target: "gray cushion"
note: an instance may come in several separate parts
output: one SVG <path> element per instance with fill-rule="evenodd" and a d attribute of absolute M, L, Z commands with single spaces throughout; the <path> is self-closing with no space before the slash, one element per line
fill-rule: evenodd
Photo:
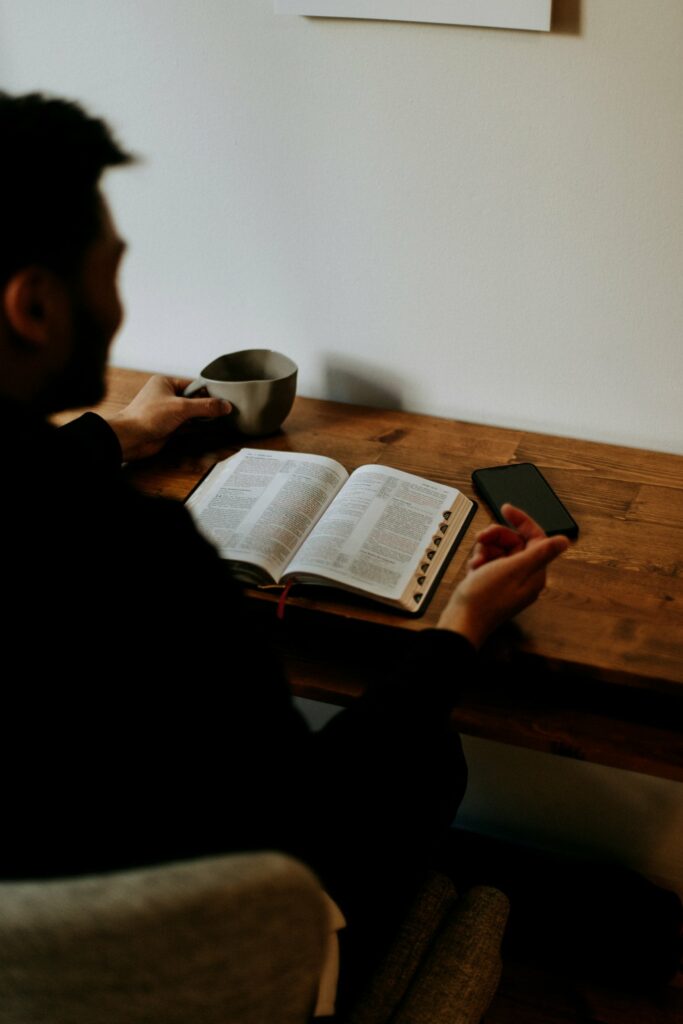
<path fill-rule="evenodd" d="M 305 867 L 282 855 L 266 853 L 223 857 L 75 880 L 0 884 L 0 1021 L 4 1024 L 263 1024 L 272 1021 L 300 1024 L 306 1020 L 314 1002 L 327 928 L 327 911 L 317 881 Z"/>

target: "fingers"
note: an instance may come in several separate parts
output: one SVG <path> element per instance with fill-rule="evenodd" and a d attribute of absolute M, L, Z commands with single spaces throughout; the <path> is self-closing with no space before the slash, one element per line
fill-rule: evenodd
<path fill-rule="evenodd" d="M 231 403 L 217 398 L 189 398 L 182 400 L 183 404 L 183 410 L 185 419 L 200 418 L 215 418 L 226 415 L 232 411 L 232 407 Z"/>
<path fill-rule="evenodd" d="M 487 562 L 496 560 L 512 553 L 509 549 L 493 544 L 487 544 L 477 543 L 474 548 L 468 564 L 468 569 L 473 569 Z"/>
<path fill-rule="evenodd" d="M 529 576 L 546 568 L 548 564 L 569 548 L 569 540 L 565 537 L 561 535 L 548 538 L 544 537 L 527 546 L 524 550 L 510 557 L 516 560 L 518 565 L 523 567 Z"/>
<path fill-rule="evenodd" d="M 525 542 L 515 530 L 499 524 L 493 524 L 479 533 L 475 539 L 475 545 L 468 564 L 468 569 L 473 570 L 489 561 L 510 555 L 524 548 Z"/>
<path fill-rule="evenodd" d="M 524 547 L 524 543 L 519 533 L 510 527 L 498 524 L 493 524 L 478 533 L 475 539 L 478 543 L 495 545 L 502 548 L 509 548 L 511 549 Z"/>
<path fill-rule="evenodd" d="M 543 529 L 525 512 L 509 503 L 502 504 L 501 510 L 509 524 L 527 541 L 545 536 Z"/>
<path fill-rule="evenodd" d="M 562 536 L 547 538 L 545 536 L 514 552 L 477 543 L 467 564 L 467 572 L 470 573 L 484 565 L 496 561 L 501 562 L 501 571 L 524 581 L 525 585 L 536 574 L 541 581 L 538 590 L 542 589 L 546 566 L 568 548 L 569 543 L 566 537 Z"/>
<path fill-rule="evenodd" d="M 486 563 L 489 559 L 481 545 L 477 545 L 467 563 L 467 572 L 471 571 Z"/>
<path fill-rule="evenodd" d="M 476 537 L 476 541 L 484 541 L 495 538 L 504 536 L 508 536 L 512 539 L 518 536 L 515 530 L 507 526 L 499 524 L 493 524 L 480 531 Z"/>

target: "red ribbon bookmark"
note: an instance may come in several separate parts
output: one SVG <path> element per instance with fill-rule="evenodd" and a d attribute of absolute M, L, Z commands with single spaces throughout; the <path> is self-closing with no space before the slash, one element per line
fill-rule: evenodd
<path fill-rule="evenodd" d="M 293 577 L 286 584 L 278 600 L 277 610 L 276 615 L 279 620 L 284 620 L 285 604 L 290 591 L 296 581 Z"/>

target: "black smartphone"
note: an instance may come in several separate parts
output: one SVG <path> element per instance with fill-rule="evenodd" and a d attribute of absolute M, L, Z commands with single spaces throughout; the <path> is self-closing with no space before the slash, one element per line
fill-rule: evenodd
<path fill-rule="evenodd" d="M 500 510 L 502 505 L 508 502 L 523 510 L 537 522 L 549 536 L 560 534 L 576 539 L 578 532 L 578 525 L 535 465 L 530 463 L 522 463 L 479 469 L 472 472 L 472 480 L 476 489 L 492 510 L 498 522 L 505 523 L 505 519 Z"/>

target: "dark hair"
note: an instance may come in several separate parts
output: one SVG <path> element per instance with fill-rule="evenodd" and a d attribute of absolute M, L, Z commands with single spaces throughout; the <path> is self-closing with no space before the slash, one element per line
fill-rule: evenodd
<path fill-rule="evenodd" d="M 2 148 L 0 163 L 0 283 L 5 283 L 18 269 L 37 263 L 66 274 L 77 271 L 88 245 L 97 237 L 100 221 L 99 179 L 105 168 L 129 163 L 133 158 L 119 146 L 104 121 L 90 116 L 76 103 L 35 93 L 16 97 L 0 92 L 0 137 Z"/>

